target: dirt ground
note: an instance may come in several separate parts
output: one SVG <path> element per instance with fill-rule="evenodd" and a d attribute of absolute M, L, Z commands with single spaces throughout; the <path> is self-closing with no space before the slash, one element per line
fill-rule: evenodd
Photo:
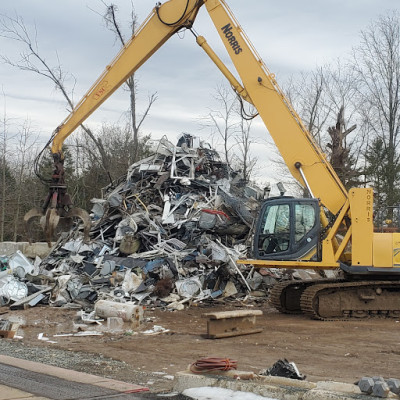
<path fill-rule="evenodd" d="M 8 311 L 0 318 L 19 317 L 24 322 L 21 328 L 22 340 L 25 345 L 92 353 L 117 360 L 123 361 L 137 371 L 172 375 L 187 368 L 192 363 L 201 357 L 212 356 L 236 359 L 240 370 L 258 372 L 273 365 L 278 359 L 285 358 L 296 363 L 301 373 L 307 375 L 308 381 L 334 380 L 352 383 L 363 376 L 399 377 L 400 345 L 400 321 L 393 319 L 363 319 L 351 321 L 324 322 L 311 320 L 301 315 L 281 315 L 265 303 L 251 307 L 241 306 L 193 306 L 183 311 L 175 312 L 145 309 L 145 321 L 137 331 L 121 333 L 105 333 L 101 336 L 73 337 L 62 337 L 52 338 L 53 334 L 73 332 L 73 324 L 77 311 L 60 308 L 42 307 L 13 311 L 3 308 L 0 312 Z M 214 311 L 223 311 L 242 308 L 261 309 L 264 314 L 258 318 L 258 326 L 263 328 L 263 333 L 213 340 L 202 337 L 206 331 L 206 320 L 201 317 L 203 313 Z M 170 331 L 152 336 L 144 335 L 143 331 L 154 327 L 158 324 Z M 58 343 L 49 343 L 38 339 L 38 333 L 43 333 Z M 132 375 L 124 376 L 124 371 L 119 371 L 119 380 L 132 381 Z M 124 328 L 130 329 L 127 323 Z"/>

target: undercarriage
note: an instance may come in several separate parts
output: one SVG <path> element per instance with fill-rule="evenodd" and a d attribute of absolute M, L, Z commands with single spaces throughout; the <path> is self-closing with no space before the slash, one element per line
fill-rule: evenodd
<path fill-rule="evenodd" d="M 273 288 L 270 293 L 270 304 L 282 313 L 297 314 L 301 313 L 320 320 L 344 320 L 352 318 L 383 317 L 400 318 L 400 281 L 365 280 L 359 281 L 331 279 L 305 281 L 304 280 L 279 282 Z"/>

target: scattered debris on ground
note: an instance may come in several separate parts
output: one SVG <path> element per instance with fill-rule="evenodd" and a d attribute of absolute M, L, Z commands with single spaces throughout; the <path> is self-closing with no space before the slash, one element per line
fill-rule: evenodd
<path fill-rule="evenodd" d="M 256 305 L 250 302 L 243 307 L 237 300 L 225 299 L 221 302 L 200 303 L 182 311 L 166 312 L 158 307 L 146 307 L 144 321 L 139 328 L 130 331 L 128 322 L 124 322 L 122 331 L 109 331 L 105 320 L 101 326 L 96 322 L 86 327 L 87 331 L 98 331 L 97 336 L 83 336 L 85 327 L 78 315 L 83 311 L 62 307 L 37 306 L 32 308 L 11 310 L 6 306 L 0 308 L 1 318 L 20 324 L 14 339 L 0 339 L 0 353 L 14 357 L 24 358 L 105 376 L 150 387 L 151 391 L 172 390 L 172 382 L 155 372 L 176 376 L 196 360 L 208 356 L 228 357 L 238 362 L 238 368 L 242 371 L 253 371 L 257 374 L 264 369 L 269 368 L 279 359 L 294 361 L 302 374 L 307 375 L 307 382 L 315 382 L 327 380 L 346 382 L 357 388 L 354 382 L 364 376 L 378 376 L 398 378 L 398 336 L 399 322 L 393 319 L 361 319 L 356 322 L 328 321 L 323 323 L 323 335 L 321 335 L 321 322 L 307 319 L 300 315 L 287 315 L 278 313 L 265 302 Z M 258 308 L 263 311 L 263 316 L 258 318 L 258 326 L 263 329 L 263 333 L 212 340 L 203 337 L 206 327 L 206 320 L 202 317 L 204 313 L 234 311 L 243 308 L 251 310 Z M 86 361 L 78 361 L 74 356 L 87 354 Z M 120 368 L 114 368 L 117 361 L 126 363 Z M 50 341 L 37 339 L 40 333 Z M 240 376 L 241 382 L 246 378 Z"/>

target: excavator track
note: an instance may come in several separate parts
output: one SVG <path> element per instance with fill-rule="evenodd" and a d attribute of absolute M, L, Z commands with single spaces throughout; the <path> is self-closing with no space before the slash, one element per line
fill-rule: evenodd
<path fill-rule="evenodd" d="M 354 318 L 379 317 L 385 317 L 400 318 L 400 281 L 353 281 L 333 279 L 320 279 L 322 280 L 299 281 L 286 281 L 278 283 L 270 290 L 269 303 L 281 313 L 294 314 L 302 313 L 318 320 L 346 320 Z"/>
<path fill-rule="evenodd" d="M 400 281 L 336 281 L 336 283 L 319 281 L 309 286 L 303 291 L 300 300 L 300 307 L 303 313 L 315 319 L 324 320 L 330 320 L 373 317 L 385 317 L 400 318 Z"/>
<path fill-rule="evenodd" d="M 310 281 L 283 281 L 275 284 L 270 291 L 269 296 L 269 303 L 281 313 L 294 314 L 298 314 L 302 313 L 300 306 L 300 299 L 303 292 L 310 283 L 313 283 Z"/>

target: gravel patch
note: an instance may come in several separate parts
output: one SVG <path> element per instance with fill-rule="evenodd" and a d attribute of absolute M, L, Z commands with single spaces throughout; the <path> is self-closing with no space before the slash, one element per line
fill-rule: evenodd
<path fill-rule="evenodd" d="M 64 368 L 122 381 L 136 384 L 148 387 L 154 393 L 171 392 L 173 385 L 173 381 L 164 379 L 159 375 L 133 369 L 129 364 L 96 354 L 58 349 L 53 347 L 31 346 L 25 345 L 24 343 L 5 339 L 0 339 L 0 354 L 26 360 L 33 361 L 62 368 Z"/>

